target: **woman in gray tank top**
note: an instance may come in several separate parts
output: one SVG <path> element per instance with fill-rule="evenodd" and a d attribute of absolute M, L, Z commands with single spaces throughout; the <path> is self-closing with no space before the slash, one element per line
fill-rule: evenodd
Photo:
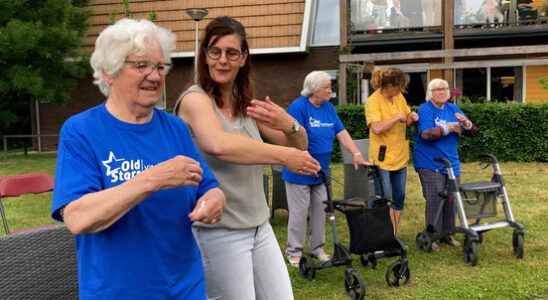
<path fill-rule="evenodd" d="M 263 190 L 262 173 L 264 164 L 284 165 L 295 172 L 311 175 L 320 170 L 319 164 L 307 151 L 307 139 L 305 130 L 283 109 L 268 99 L 264 101 L 254 100 L 249 80 L 250 66 L 249 50 L 244 25 L 229 17 L 217 17 L 207 25 L 198 54 L 198 74 L 199 84 L 191 87 L 181 95 L 174 110 L 191 128 L 194 138 L 211 168 L 220 182 L 226 197 L 226 206 L 221 220 L 213 225 L 195 222 L 194 233 L 199 243 L 205 266 L 207 292 L 210 299 L 238 300 L 267 299 L 293 299 L 291 284 L 281 251 L 268 220 L 269 212 Z M 272 144 L 262 142 L 263 137 Z"/>

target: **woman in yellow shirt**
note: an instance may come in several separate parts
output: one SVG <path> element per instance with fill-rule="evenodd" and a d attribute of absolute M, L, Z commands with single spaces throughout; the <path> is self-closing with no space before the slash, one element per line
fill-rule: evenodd
<path fill-rule="evenodd" d="M 406 139 L 406 127 L 419 120 L 418 115 L 411 111 L 402 93 L 406 88 L 409 80 L 406 74 L 397 68 L 388 68 L 384 69 L 376 68 L 373 73 L 371 82 L 375 91 L 368 99 L 365 109 L 366 121 L 369 128 L 369 160 L 379 167 L 380 177 L 375 183 L 375 190 L 379 195 L 381 183 L 386 198 L 391 200 L 390 216 L 394 227 L 394 234 L 398 232 L 401 212 L 404 207 L 407 167 L 409 159 L 409 145 Z"/>

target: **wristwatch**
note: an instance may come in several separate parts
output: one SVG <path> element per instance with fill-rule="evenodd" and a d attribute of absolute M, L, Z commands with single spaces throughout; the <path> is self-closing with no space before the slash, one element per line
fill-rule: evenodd
<path fill-rule="evenodd" d="M 290 134 L 293 135 L 299 132 L 301 127 L 298 121 L 294 120 L 293 125 L 292 123 Z"/>

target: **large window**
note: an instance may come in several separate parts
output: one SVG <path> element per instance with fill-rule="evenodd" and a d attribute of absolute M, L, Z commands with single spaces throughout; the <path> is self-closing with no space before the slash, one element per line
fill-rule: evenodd
<path fill-rule="evenodd" d="M 497 68 L 491 68 L 491 85 L 490 87 L 491 93 L 490 97 L 491 101 L 501 101 L 505 102 L 510 101 L 521 101 L 522 97 L 522 67 L 499 67 Z"/>
<path fill-rule="evenodd" d="M 409 79 L 409 84 L 407 88 L 407 92 L 404 95 L 407 101 L 410 106 L 417 106 L 421 104 L 425 101 L 426 96 L 427 74 L 426 72 L 414 72 L 408 73 Z"/>
<path fill-rule="evenodd" d="M 441 26 L 441 0 L 351 0 L 351 21 L 353 30 L 357 31 L 378 32 L 384 29 L 420 28 L 424 27 Z"/>
<path fill-rule="evenodd" d="M 482 101 L 487 99 L 487 68 L 471 68 L 469 69 L 456 70 L 456 79 L 457 85 L 462 91 L 462 95 L 474 99 L 482 100 Z"/>
<path fill-rule="evenodd" d="M 463 96 L 476 101 L 484 101 L 503 102 L 514 101 L 521 102 L 523 98 L 523 67 L 509 67 L 472 68 L 456 70 L 456 87 L 461 90 Z"/>
<path fill-rule="evenodd" d="M 455 0 L 455 25 L 485 24 L 509 24 L 534 22 L 545 13 L 545 8 L 541 8 L 540 1 L 538 0 Z"/>
<path fill-rule="evenodd" d="M 340 35 L 339 0 L 319 0 L 314 2 L 316 6 L 313 15 L 313 23 L 311 45 L 314 46 L 327 46 L 340 45 Z"/>

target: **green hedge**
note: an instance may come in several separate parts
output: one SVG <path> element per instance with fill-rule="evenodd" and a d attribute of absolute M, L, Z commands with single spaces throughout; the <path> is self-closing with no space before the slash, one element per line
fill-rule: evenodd
<path fill-rule="evenodd" d="M 493 153 L 500 161 L 519 161 L 528 162 L 533 161 L 548 162 L 548 104 L 516 104 L 494 103 L 483 103 L 479 104 L 464 104 L 460 107 L 466 114 L 478 127 L 477 134 L 473 137 L 461 137 L 459 145 L 460 158 L 464 161 L 473 161 L 478 159 L 478 155 L 484 153 Z M 368 138 L 368 133 L 365 121 L 363 106 L 359 105 L 339 105 L 336 110 L 353 139 Z M 333 160 L 340 161 L 340 147 L 336 144 Z"/>

